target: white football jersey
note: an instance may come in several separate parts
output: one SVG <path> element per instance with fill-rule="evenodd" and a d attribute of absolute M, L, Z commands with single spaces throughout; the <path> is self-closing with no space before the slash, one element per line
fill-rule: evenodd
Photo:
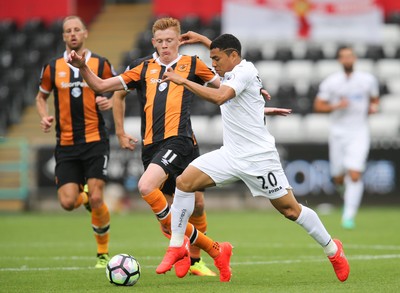
<path fill-rule="evenodd" d="M 378 97 L 379 93 L 378 83 L 375 77 L 369 73 L 357 71 L 354 71 L 349 77 L 343 72 L 334 73 L 325 79 L 321 84 L 319 88 L 318 97 L 332 104 L 338 103 L 343 98 L 347 98 L 349 102 L 349 106 L 344 109 L 336 110 L 331 113 L 331 128 L 334 133 L 346 133 L 360 130 L 362 128 L 368 127 L 368 111 L 371 97 Z"/>
<path fill-rule="evenodd" d="M 270 134 L 264 124 L 264 111 L 265 101 L 260 92 L 262 84 L 255 66 L 250 62 L 243 60 L 230 72 L 227 72 L 222 80 L 222 85 L 231 87 L 237 95 L 220 106 L 221 112 L 223 128 L 223 145 L 234 158 L 245 158 L 246 160 L 255 161 L 261 159 L 265 160 L 271 156 L 270 152 L 276 152 L 275 141 L 274 137 Z"/>

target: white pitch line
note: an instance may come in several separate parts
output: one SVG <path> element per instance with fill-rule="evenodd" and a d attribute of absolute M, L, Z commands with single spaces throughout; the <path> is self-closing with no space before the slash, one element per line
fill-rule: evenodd
<path fill-rule="evenodd" d="M 320 262 L 324 262 L 327 260 L 323 257 L 316 257 L 312 259 L 293 259 L 285 260 L 263 261 L 255 261 L 233 262 L 230 264 L 234 266 L 261 265 L 287 264 L 299 263 Z M 99 270 L 93 267 L 55 267 L 35 268 L 24 266 L 16 268 L 0 268 L 0 272 L 11 271 L 51 271 L 62 271 L 85 270 Z M 400 254 L 390 254 L 386 255 L 359 255 L 348 257 L 348 259 L 352 260 L 365 261 L 369 260 L 392 259 L 400 259 Z M 142 267 L 147 268 L 155 268 L 155 265 L 142 265 Z"/>

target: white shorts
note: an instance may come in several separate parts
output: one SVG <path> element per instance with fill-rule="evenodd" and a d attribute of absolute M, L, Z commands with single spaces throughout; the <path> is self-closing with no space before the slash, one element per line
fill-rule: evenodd
<path fill-rule="evenodd" d="M 263 196 L 272 199 L 280 198 L 288 193 L 287 189 L 291 189 L 280 162 L 278 153 L 272 153 L 264 160 L 250 161 L 242 159 L 238 159 L 231 157 L 224 147 L 219 149 L 205 154 L 197 158 L 190 164 L 210 176 L 217 186 L 221 186 L 241 180 L 245 183 L 250 190 L 253 196 Z"/>
<path fill-rule="evenodd" d="M 370 147 L 370 137 L 368 131 L 360 131 L 351 135 L 330 135 L 329 140 L 329 155 L 331 175 L 335 177 L 346 173 L 346 171 L 351 170 L 362 172 L 366 169 L 366 163 Z"/>

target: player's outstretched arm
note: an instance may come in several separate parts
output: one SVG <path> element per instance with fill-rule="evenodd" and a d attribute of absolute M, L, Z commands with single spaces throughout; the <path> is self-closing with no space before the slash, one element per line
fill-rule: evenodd
<path fill-rule="evenodd" d="M 208 101 L 218 105 L 221 105 L 227 101 L 235 97 L 235 91 L 231 87 L 223 85 L 216 89 L 217 88 L 206 87 L 204 86 L 189 80 L 175 73 L 171 67 L 166 71 L 165 71 L 162 78 L 162 82 L 167 81 L 171 81 L 178 85 L 182 85 L 196 95 Z"/>
<path fill-rule="evenodd" d="M 39 91 L 36 97 L 36 108 L 39 115 L 41 119 L 40 124 L 42 131 L 46 133 L 50 132 L 52 124 L 53 120 L 54 122 L 54 117 L 49 115 L 48 112 L 47 101 L 49 94 L 44 93 L 40 91 Z"/>
<path fill-rule="evenodd" d="M 119 77 L 113 77 L 106 79 L 102 79 L 92 72 L 92 70 L 87 66 L 86 61 L 86 57 L 85 59 L 86 52 L 83 53 L 82 56 L 78 55 L 73 49 L 68 56 L 67 62 L 73 66 L 79 68 L 81 74 L 83 78 L 87 83 L 95 92 L 100 93 L 109 92 L 117 90 L 121 90 L 124 89 Z"/>
<path fill-rule="evenodd" d="M 137 139 L 125 133 L 124 127 L 125 105 L 125 98 L 127 94 L 126 91 L 115 91 L 112 97 L 113 101 L 113 115 L 115 127 L 116 135 L 118 138 L 121 149 L 127 149 L 133 151 L 135 148 L 138 141 Z"/>
<path fill-rule="evenodd" d="M 180 38 L 180 45 L 189 44 L 201 43 L 202 44 L 209 49 L 212 41 L 205 36 L 198 33 L 192 31 L 188 31 L 188 32 L 181 35 Z"/>
<path fill-rule="evenodd" d="M 271 116 L 272 115 L 286 116 L 292 113 L 292 109 L 284 108 L 266 107 L 264 109 L 264 114 L 267 115 Z"/>

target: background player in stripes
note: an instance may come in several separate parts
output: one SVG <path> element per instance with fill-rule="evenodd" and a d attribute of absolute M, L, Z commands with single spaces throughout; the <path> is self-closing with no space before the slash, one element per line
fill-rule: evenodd
<path fill-rule="evenodd" d="M 109 109 L 112 105 L 110 101 L 92 90 L 84 81 L 78 69 L 67 63 L 67 56 L 73 50 L 86 54 L 85 62 L 98 76 L 106 78 L 116 75 L 108 60 L 89 51 L 84 45 L 88 32 L 82 20 L 76 16 L 69 16 L 64 19 L 63 26 L 63 39 L 66 45 L 66 49 L 64 53 L 57 56 L 44 66 L 41 74 L 39 91 L 36 97 L 36 106 L 41 119 L 40 126 L 45 133 L 49 133 L 55 121 L 56 138 L 57 142 L 55 152 L 56 165 L 55 170 L 58 198 L 63 209 L 71 211 L 77 208 L 83 203 L 91 210 L 91 220 L 97 245 L 97 259 L 96 268 L 104 268 L 108 262 L 109 242 L 110 214 L 108 208 L 103 199 L 104 186 L 107 179 L 107 167 L 109 156 L 109 142 L 108 135 L 104 120 L 100 111 Z M 54 95 L 55 117 L 48 112 L 47 101 L 52 91 Z M 83 187 L 87 182 L 88 188 L 88 193 L 83 192 Z"/>

